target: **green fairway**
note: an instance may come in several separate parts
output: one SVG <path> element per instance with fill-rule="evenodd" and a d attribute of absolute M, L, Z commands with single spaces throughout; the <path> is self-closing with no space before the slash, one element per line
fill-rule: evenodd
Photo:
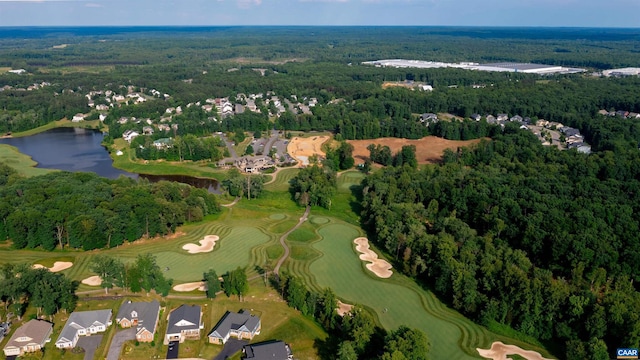
<path fill-rule="evenodd" d="M 26 176 L 32 176 L 43 175 L 57 170 L 36 168 L 37 164 L 30 156 L 20 153 L 16 147 L 4 144 L 0 144 L 0 161 L 14 169 L 20 174 Z"/>
<path fill-rule="evenodd" d="M 322 227 L 317 231 L 322 239 L 311 246 L 321 255 L 309 265 L 301 266 L 302 261 L 293 261 L 290 271 L 295 274 L 315 283 L 318 288 L 330 287 L 348 303 L 357 303 L 362 304 L 373 310 L 382 325 L 387 329 L 394 329 L 403 324 L 423 330 L 428 336 L 432 345 L 431 357 L 435 359 L 462 359 L 479 358 L 475 347 L 488 347 L 494 341 L 503 339 L 443 305 L 432 293 L 422 290 L 410 280 L 394 271 L 394 275 L 389 279 L 380 279 L 366 269 L 354 250 L 353 239 L 361 235 L 359 229 L 345 224 L 333 223 Z M 296 255 L 291 256 L 296 260 L 307 260 L 314 258 L 297 248 Z"/>
<path fill-rule="evenodd" d="M 266 185 L 265 186 L 265 190 L 276 192 L 287 192 L 289 189 L 289 182 L 292 178 L 296 176 L 299 170 L 298 168 L 286 168 L 288 169 L 283 169 L 279 171 L 274 175 L 270 176 L 276 176 L 276 179 L 272 182 Z"/>
<path fill-rule="evenodd" d="M 343 172 L 337 178 L 338 191 L 343 192 L 350 192 L 352 186 L 359 186 L 361 182 L 364 178 L 365 174 L 359 171 L 351 170 Z"/>

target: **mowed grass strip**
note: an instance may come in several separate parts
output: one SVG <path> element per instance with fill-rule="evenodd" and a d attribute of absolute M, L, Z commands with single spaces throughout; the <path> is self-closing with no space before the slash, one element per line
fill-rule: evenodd
<path fill-rule="evenodd" d="M 287 192 L 289 188 L 289 181 L 298 174 L 299 170 L 298 168 L 289 168 L 287 169 L 283 169 L 279 171 L 275 174 L 276 178 L 272 183 L 265 185 L 265 190 L 275 192 Z"/>
<path fill-rule="evenodd" d="M 474 358 L 460 348 L 463 335 L 459 325 L 432 314 L 427 306 L 432 307 L 436 305 L 432 302 L 425 302 L 425 292 L 420 293 L 414 289 L 395 283 L 394 277 L 402 277 L 396 273 L 390 280 L 375 279 L 373 274 L 368 271 L 354 250 L 352 240 L 361 234 L 356 228 L 341 224 L 330 224 L 319 229 L 318 233 L 324 238 L 312 246 L 324 255 L 311 264 L 309 269 L 321 287 L 330 287 L 342 298 L 355 303 L 362 303 L 375 311 L 379 320 L 386 329 L 391 330 L 403 325 L 418 328 L 426 333 L 432 345 L 431 356 L 436 359 L 469 359 Z M 480 327 L 467 320 L 467 327 Z M 452 311 L 448 316 L 455 316 Z"/>
<path fill-rule="evenodd" d="M 342 173 L 337 177 L 337 181 L 338 191 L 345 192 L 350 192 L 353 185 L 354 186 L 360 186 L 361 182 L 364 178 L 365 174 L 359 171 L 350 170 Z"/>

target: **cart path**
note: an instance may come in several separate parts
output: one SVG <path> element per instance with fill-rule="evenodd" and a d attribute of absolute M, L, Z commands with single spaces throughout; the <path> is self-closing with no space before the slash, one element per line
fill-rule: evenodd
<path fill-rule="evenodd" d="M 239 196 L 235 198 L 233 202 L 226 204 L 221 204 L 221 206 L 226 207 L 231 207 L 235 205 L 241 198 L 240 196 Z"/>
<path fill-rule="evenodd" d="M 280 237 L 280 243 L 283 247 L 285 251 L 282 257 L 278 261 L 273 271 L 274 274 L 279 275 L 279 270 L 281 266 L 288 257 L 290 252 L 290 250 L 285 241 L 289 234 L 296 230 L 300 226 L 301 226 L 304 221 L 306 221 L 310 212 L 310 206 L 307 206 L 305 211 L 303 215 L 299 220 L 299 222 Z"/>

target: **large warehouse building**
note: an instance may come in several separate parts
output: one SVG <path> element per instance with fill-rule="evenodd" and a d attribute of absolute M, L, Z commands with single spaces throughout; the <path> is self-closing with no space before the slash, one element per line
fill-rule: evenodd
<path fill-rule="evenodd" d="M 568 68 L 560 66 L 528 63 L 518 63 L 506 62 L 483 64 L 470 62 L 450 63 L 415 60 L 392 59 L 382 60 L 364 62 L 363 64 L 381 67 L 412 68 L 456 68 L 482 71 L 515 72 L 541 74 L 562 74 L 577 73 L 586 71 L 585 69 L 575 68 Z"/>

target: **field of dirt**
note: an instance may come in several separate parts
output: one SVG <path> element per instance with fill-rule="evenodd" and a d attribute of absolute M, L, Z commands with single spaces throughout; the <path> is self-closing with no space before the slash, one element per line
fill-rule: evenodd
<path fill-rule="evenodd" d="M 329 140 L 329 136 L 314 136 L 309 138 L 298 137 L 294 137 L 287 146 L 288 153 L 299 162 L 299 164 L 304 166 L 309 165 L 308 158 L 313 155 L 318 155 L 322 157 L 327 156 L 321 149 L 322 144 L 328 140 Z"/>
<path fill-rule="evenodd" d="M 416 156 L 419 164 L 428 164 L 440 162 L 445 149 L 449 149 L 456 151 L 458 147 L 464 147 L 476 144 L 481 141 L 479 139 L 463 141 L 448 140 L 433 136 L 429 136 L 424 138 L 415 140 L 396 138 L 384 138 L 365 140 L 347 140 L 347 142 L 353 145 L 354 149 L 353 154 L 356 164 L 364 163 L 365 159 L 369 157 L 369 150 L 366 148 L 371 144 L 378 144 L 389 147 L 394 154 L 401 150 L 402 146 L 409 145 L 416 145 Z"/>

